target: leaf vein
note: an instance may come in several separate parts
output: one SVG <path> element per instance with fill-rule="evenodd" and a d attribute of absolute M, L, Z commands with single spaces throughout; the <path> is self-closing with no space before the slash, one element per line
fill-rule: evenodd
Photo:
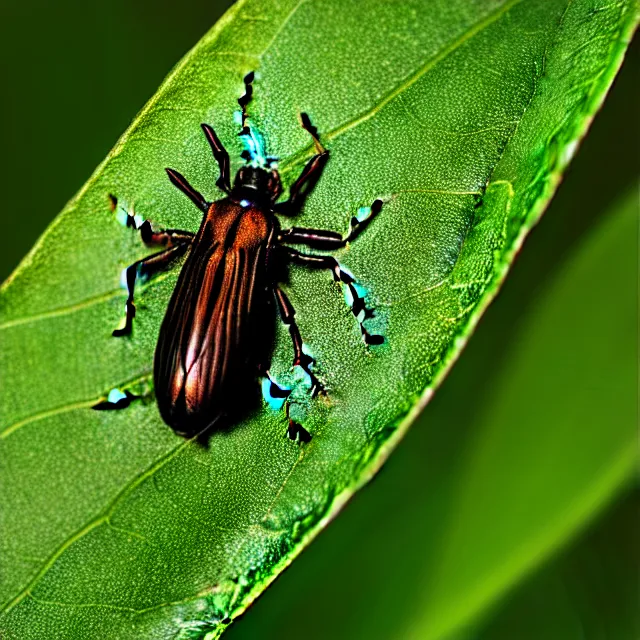
<path fill-rule="evenodd" d="M 328 140 L 336 138 L 370 119 L 396 98 L 401 95 L 418 81 L 427 73 L 443 60 L 472 38 L 505 15 L 511 9 L 523 0 L 508 0 L 496 10 L 474 25 L 448 45 L 444 47 L 434 56 L 430 58 L 400 85 L 388 93 L 373 107 L 326 133 L 324 137 Z M 312 149 L 312 145 L 308 145 L 301 151 L 292 155 L 287 161 L 280 163 L 284 173 L 293 164 L 294 165 Z"/>
<path fill-rule="evenodd" d="M 194 441 L 198 438 L 200 434 L 182 442 L 168 452 L 144 471 L 133 478 L 113 499 L 101 512 L 96 518 L 81 528 L 64 541 L 51 555 L 42 567 L 21 592 L 3 606 L 0 612 L 7 614 L 26 597 L 31 595 L 31 591 L 63 554 L 70 547 L 94 529 L 103 524 L 110 525 L 110 520 L 119 503 L 134 491 L 138 486 L 151 477 Z"/>
<path fill-rule="evenodd" d="M 54 317 L 69 315 L 93 306 L 119 297 L 126 298 L 126 292 L 121 289 L 116 289 L 93 297 L 71 305 L 20 318 L 8 321 L 0 325 L 0 331 L 20 325 L 34 323 Z M 172 275 L 170 271 L 156 276 L 148 282 L 137 288 L 138 293 L 141 294 L 148 289 L 160 283 Z"/>
<path fill-rule="evenodd" d="M 89 408 L 101 401 L 105 399 L 105 395 L 88 400 L 78 401 L 50 409 L 46 409 L 37 413 L 22 419 L 6 427 L 0 434 L 0 440 L 4 439 L 24 426 L 43 419 L 81 409 Z M 110 388 L 118 388 L 129 387 L 150 377 L 150 371 L 146 372 L 123 382 L 113 384 Z"/>

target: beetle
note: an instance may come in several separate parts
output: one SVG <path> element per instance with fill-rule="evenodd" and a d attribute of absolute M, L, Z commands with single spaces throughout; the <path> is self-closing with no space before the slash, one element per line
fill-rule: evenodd
<path fill-rule="evenodd" d="M 268 361 L 273 339 L 276 306 L 291 335 L 294 352 L 293 366 L 300 366 L 310 382 L 312 396 L 325 391 L 312 368 L 314 361 L 305 351 L 292 304 L 280 285 L 283 267 L 290 263 L 331 271 L 335 280 L 349 288 L 353 312 L 358 320 L 364 341 L 369 345 L 382 344 L 383 336 L 369 333 L 362 322 L 373 315 L 361 297 L 352 277 L 333 256 L 302 253 L 286 245 L 294 244 L 322 250 L 342 248 L 360 234 L 383 207 L 379 198 L 359 217 L 353 216 L 346 236 L 332 231 L 297 227 L 281 228 L 277 215 L 293 216 L 300 212 L 311 189 L 315 186 L 330 156 L 306 113 L 301 114 L 301 125 L 312 137 L 316 152 L 291 187 L 288 200 L 276 203 L 283 190 L 275 159 L 265 156 L 262 140 L 249 125 L 247 110 L 253 91 L 254 72 L 244 76 L 245 93 L 238 99 L 245 165 L 239 169 L 231 186 L 229 154 L 210 125 L 201 126 L 220 171 L 216 184 L 227 196 L 210 204 L 177 170 L 166 168 L 169 180 L 205 214 L 197 233 L 174 229 L 154 230 L 148 220 L 138 224 L 130 213 L 126 224 L 138 229 L 145 244 L 165 246 L 163 250 L 133 263 L 126 270 L 126 316 L 124 326 L 112 332 L 117 338 L 130 334 L 135 313 L 134 292 L 137 279 L 151 277 L 187 254 L 160 329 L 154 360 L 154 387 L 159 411 L 164 421 L 177 433 L 188 438 L 211 430 L 243 404 L 242 389 L 261 375 L 268 375 Z M 279 387 L 270 377 L 272 394 L 286 400 L 289 438 L 308 442 L 310 434 L 289 417 L 288 390 Z M 95 406 L 100 409 L 116 407 L 108 401 Z M 127 404 L 134 395 L 119 402 Z"/>

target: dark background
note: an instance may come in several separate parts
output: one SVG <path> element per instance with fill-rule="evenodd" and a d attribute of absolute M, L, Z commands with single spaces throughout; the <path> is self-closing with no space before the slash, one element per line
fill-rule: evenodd
<path fill-rule="evenodd" d="M 112 0 L 108 3 L 73 0 L 3 0 L 0 10 L 0 71 L 3 83 L 0 104 L 0 177 L 2 189 L 2 250 L 0 254 L 0 281 L 5 279 L 68 200 L 79 189 L 175 63 L 204 34 L 231 3 L 196 0 Z M 304 621 L 304 603 L 322 605 L 332 590 L 344 600 L 328 614 L 337 628 L 350 629 L 353 638 L 362 627 L 358 617 L 367 615 L 371 637 L 372 620 L 380 619 L 379 629 L 385 630 L 412 590 L 407 578 L 410 560 L 402 561 L 395 543 L 420 508 L 420 490 L 407 484 L 406 470 L 415 462 L 415 452 L 433 444 L 417 423 L 372 486 L 361 493 L 338 519 L 229 633 L 229 639 L 293 637 L 296 633 L 295 620 Z M 487 313 L 471 343 L 424 417 L 447 410 L 458 425 L 468 423 L 492 379 L 472 382 L 482 362 L 497 360 L 494 354 L 507 351 L 510 333 L 531 305 L 537 285 L 550 276 L 619 196 L 638 182 L 638 99 L 640 48 L 637 38 L 606 102 L 542 222 L 531 235 L 502 292 Z M 552 566 L 574 577 L 585 567 L 584 553 L 598 545 L 616 572 L 607 590 L 615 601 L 625 588 L 637 594 L 634 555 L 632 542 L 639 529 L 634 494 L 627 494 Z M 490 635 L 515 617 L 523 621 L 532 612 L 527 593 L 547 580 L 547 568 L 519 589 L 485 631 Z M 359 543 L 374 527 L 387 533 L 389 552 L 372 571 Z M 359 592 L 365 581 L 388 594 L 389 610 L 368 612 Z M 599 606 L 598 594 L 589 592 L 584 601 Z M 323 637 L 310 629 L 307 637 Z M 618 555 L 606 556 L 617 547 Z M 380 514 L 393 503 L 394 509 Z"/>
<path fill-rule="evenodd" d="M 217 20 L 232 2 L 193 0 L 109 0 L 3 0 L 0 4 L 0 76 L 2 80 L 0 107 L 3 251 L 0 257 L 0 282 L 6 278 L 65 204 L 84 183 L 171 69 Z"/>

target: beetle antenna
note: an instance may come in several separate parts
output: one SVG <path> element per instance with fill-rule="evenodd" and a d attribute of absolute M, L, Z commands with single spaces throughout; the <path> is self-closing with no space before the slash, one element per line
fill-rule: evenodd
<path fill-rule="evenodd" d="M 247 123 L 247 106 L 251 100 L 253 93 L 253 88 L 252 84 L 256 74 L 252 71 L 247 74 L 244 78 L 245 92 L 238 100 L 238 103 L 242 109 L 241 130 L 239 135 L 250 135 L 250 129 Z"/>

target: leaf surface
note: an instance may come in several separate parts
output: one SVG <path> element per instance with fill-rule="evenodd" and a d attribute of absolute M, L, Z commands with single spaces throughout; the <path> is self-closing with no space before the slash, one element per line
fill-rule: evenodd
<path fill-rule="evenodd" d="M 580 1 L 382 3 L 240 1 L 178 65 L 89 181 L 61 214 L 0 292 L 0 450 L 1 503 L 0 628 L 7 637 L 216 637 L 243 610 L 376 471 L 446 373 L 505 274 L 528 229 L 536 222 L 617 70 L 635 22 L 635 4 Z M 337 255 L 364 286 L 378 314 L 369 327 L 386 335 L 386 345 L 367 350 L 338 286 L 322 274 L 293 270 L 287 287 L 305 340 L 330 391 L 328 401 L 299 398 L 296 416 L 314 436 L 303 448 L 285 439 L 285 417 L 262 406 L 228 433 L 214 434 L 208 448 L 176 436 L 160 419 L 155 404 L 139 402 L 122 412 L 92 412 L 89 407 L 115 387 L 144 384 L 150 373 L 156 337 L 178 271 L 154 279 L 138 295 L 138 314 L 132 339 L 114 339 L 110 334 L 121 320 L 124 295 L 118 285 L 121 269 L 146 253 L 136 235 L 119 225 L 107 199 L 110 192 L 159 227 L 198 229 L 199 213 L 165 180 L 164 166 L 176 167 L 210 198 L 217 198 L 215 166 L 199 130 L 200 121 L 214 124 L 237 169 L 241 149 L 233 116 L 245 72 L 258 72 L 251 114 L 290 185 L 313 150 L 297 116 L 307 110 L 331 151 L 331 161 L 296 225 L 343 230 L 356 210 L 382 196 L 384 210 L 361 238 Z M 283 327 L 276 340 L 272 372 L 285 380 L 293 352 Z"/>
<path fill-rule="evenodd" d="M 607 206 L 594 210 L 584 186 L 586 153 L 599 164 L 601 156 L 591 137 L 585 145 L 550 208 L 458 364 L 392 456 L 371 491 L 363 491 L 349 508 L 229 632 L 228 640 L 292 638 L 304 626 L 307 640 L 366 638 L 372 640 L 485 638 L 487 629 L 510 623 L 510 638 L 573 638 L 576 628 L 597 630 L 608 606 L 620 613 L 635 601 L 634 568 L 627 546 L 614 546 L 582 569 L 593 576 L 588 582 L 580 578 L 575 590 L 602 606 L 579 603 L 571 614 L 558 585 L 543 597 L 549 606 L 539 607 L 537 624 L 529 621 L 521 606 L 516 614 L 505 600 L 532 589 L 523 584 L 543 573 L 558 577 L 546 567 L 558 555 L 573 555 L 573 541 L 633 480 L 637 462 L 637 253 L 638 201 L 634 186 Z M 628 575 L 616 580 L 611 573 L 617 565 L 628 566 Z M 601 637 L 626 638 L 634 634 L 603 633 Z M 621 626 L 633 619 L 629 614 L 618 617 Z M 591 218 L 585 230 L 575 231 L 585 218 Z M 637 526 L 622 536 L 633 540 Z M 572 625 L 565 634 L 562 628 L 570 616 Z M 563 556 L 553 564 L 566 565 Z"/>

